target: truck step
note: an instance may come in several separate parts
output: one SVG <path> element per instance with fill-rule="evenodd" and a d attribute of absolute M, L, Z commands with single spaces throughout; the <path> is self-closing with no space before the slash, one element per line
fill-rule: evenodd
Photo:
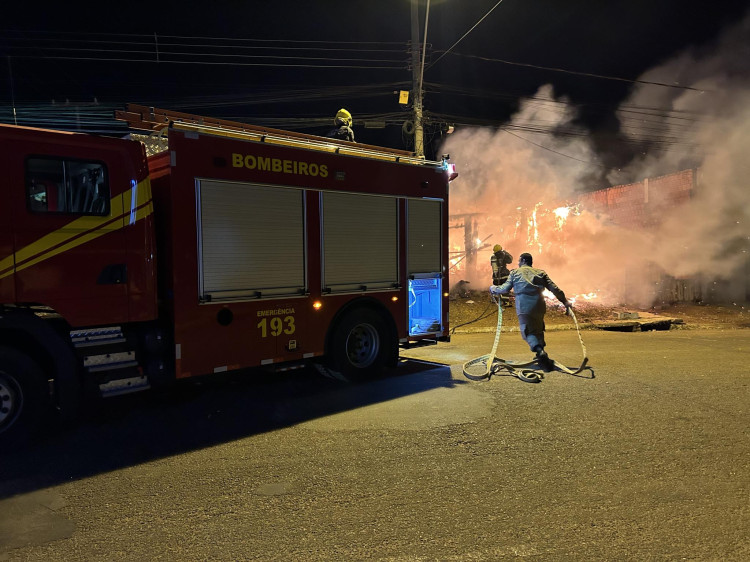
<path fill-rule="evenodd" d="M 76 348 L 80 348 L 94 346 L 98 346 L 122 343 L 126 341 L 124 334 L 119 326 L 111 327 L 89 329 L 75 330 L 70 332 L 70 336 L 73 343 Z"/>
<path fill-rule="evenodd" d="M 83 360 L 84 367 L 91 373 L 98 373 L 138 366 L 134 351 L 124 351 L 126 352 L 109 353 L 85 356 Z"/>
<path fill-rule="evenodd" d="M 421 339 L 423 340 L 411 341 L 407 341 L 400 344 L 401 347 L 405 349 L 411 349 L 428 346 L 437 345 L 437 340 L 431 339 Z"/>
<path fill-rule="evenodd" d="M 306 368 L 308 366 L 308 362 L 304 361 L 300 361 L 298 362 L 288 362 L 281 364 L 272 364 L 264 366 L 264 371 L 271 373 L 277 373 L 284 372 Z"/>
<path fill-rule="evenodd" d="M 149 389 L 150 385 L 149 380 L 140 369 L 134 350 L 116 351 L 119 346 L 121 350 L 126 341 L 119 327 L 100 330 L 83 330 L 76 332 L 71 332 L 71 336 L 77 348 L 82 348 L 79 352 L 82 357 L 83 365 L 87 372 L 98 379 L 99 390 L 102 397 L 107 398 Z"/>
<path fill-rule="evenodd" d="M 110 381 L 99 385 L 101 396 L 106 398 L 131 393 L 149 389 L 150 387 L 147 377 L 140 375 L 134 377 L 110 380 Z"/>

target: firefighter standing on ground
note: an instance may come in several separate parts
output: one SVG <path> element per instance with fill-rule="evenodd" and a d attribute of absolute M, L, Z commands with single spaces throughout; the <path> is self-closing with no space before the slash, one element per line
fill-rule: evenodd
<path fill-rule="evenodd" d="M 500 244 L 496 244 L 493 248 L 493 253 L 491 257 L 492 277 L 492 285 L 501 285 L 506 282 L 510 273 L 507 267 L 513 260 L 512 254 L 504 250 Z M 508 296 L 501 296 L 501 299 L 504 306 L 510 306 Z"/>
<path fill-rule="evenodd" d="M 335 128 L 330 131 L 327 135 L 328 138 L 332 138 L 354 142 L 354 134 L 352 128 L 352 116 L 347 110 L 342 108 L 337 113 L 334 119 Z"/>
<path fill-rule="evenodd" d="M 546 371 L 552 370 L 553 366 L 552 362 L 545 351 L 544 333 L 545 329 L 544 318 L 546 311 L 546 304 L 542 293 L 545 288 L 551 291 L 558 300 L 565 305 L 567 314 L 573 306 L 567 299 L 564 293 L 550 278 L 545 271 L 532 267 L 533 259 L 530 253 L 522 253 L 518 263 L 519 267 L 510 272 L 508 279 L 501 285 L 493 285 L 489 291 L 494 295 L 508 294 L 512 288 L 515 294 L 516 308 L 521 334 L 529 346 L 536 354 L 537 362 Z"/>

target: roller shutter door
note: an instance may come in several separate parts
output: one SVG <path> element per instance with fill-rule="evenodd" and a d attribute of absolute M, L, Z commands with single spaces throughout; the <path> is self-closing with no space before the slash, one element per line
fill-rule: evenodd
<path fill-rule="evenodd" d="M 441 230 L 442 202 L 433 200 L 409 200 L 407 204 L 408 240 L 408 247 L 407 264 L 408 274 L 441 273 L 441 254 L 442 234 Z"/>
<path fill-rule="evenodd" d="M 322 194 L 324 287 L 332 292 L 389 288 L 398 282 L 398 207 L 396 198 L 327 192 Z"/>
<path fill-rule="evenodd" d="M 305 290 L 304 230 L 304 207 L 302 190 L 241 183 L 220 182 L 203 180 L 198 185 L 200 276 L 201 297 L 213 300 L 252 298 L 300 293 Z"/>

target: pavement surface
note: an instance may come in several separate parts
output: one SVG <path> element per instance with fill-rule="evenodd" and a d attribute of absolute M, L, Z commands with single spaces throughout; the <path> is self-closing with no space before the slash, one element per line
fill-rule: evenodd
<path fill-rule="evenodd" d="M 208 384 L 183 386 L 172 394 L 147 393 L 111 399 L 104 408 L 22 451 L 3 451 L 0 461 L 0 561 L 227 560 L 377 560 L 398 561 L 455 560 L 750 560 L 750 333 L 749 329 L 628 332 L 588 331 L 583 334 L 592 366 L 577 377 L 554 371 L 534 385 L 506 375 L 475 383 L 462 376 L 462 363 L 489 352 L 494 336 L 488 333 L 456 334 L 450 343 L 407 351 L 407 357 L 387 379 L 346 385 L 308 372 L 224 378 Z M 581 361 L 576 331 L 562 330 L 548 333 L 549 355 L 569 365 Z M 518 333 L 502 333 L 498 355 L 519 361 L 531 355 Z"/>

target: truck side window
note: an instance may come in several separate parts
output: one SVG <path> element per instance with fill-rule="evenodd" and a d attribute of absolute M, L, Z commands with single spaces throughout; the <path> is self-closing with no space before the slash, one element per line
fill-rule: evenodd
<path fill-rule="evenodd" d="M 110 193 L 106 166 L 102 162 L 66 159 L 51 157 L 29 157 L 26 161 L 26 171 L 27 203 L 30 211 L 102 216 L 110 215 Z"/>

